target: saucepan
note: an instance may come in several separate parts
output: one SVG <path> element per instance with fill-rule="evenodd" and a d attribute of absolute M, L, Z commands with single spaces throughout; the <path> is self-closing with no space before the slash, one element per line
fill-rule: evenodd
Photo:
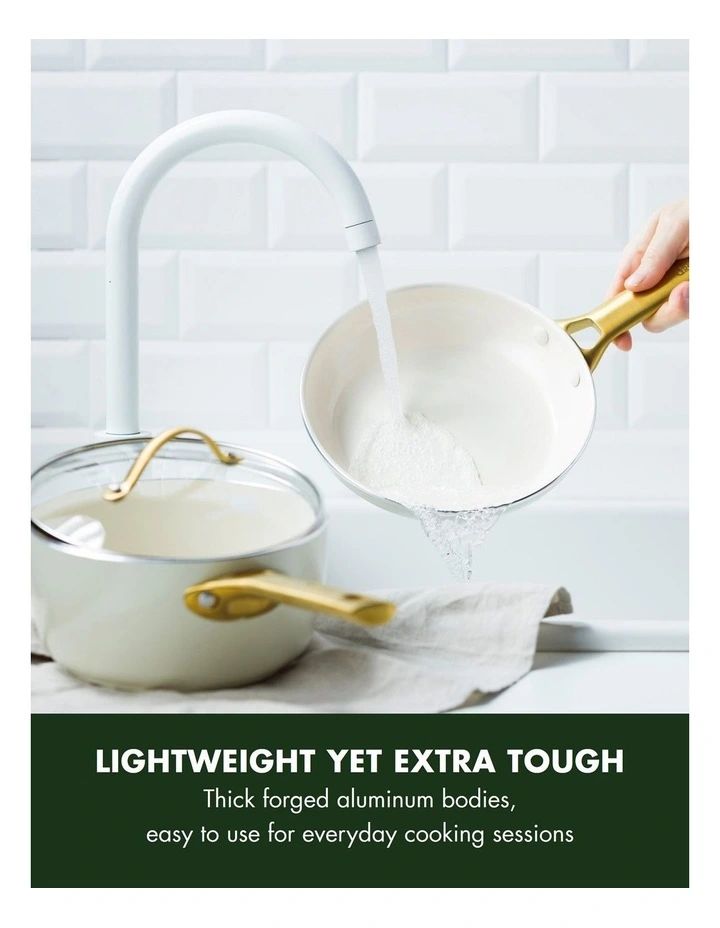
<path fill-rule="evenodd" d="M 624 291 L 591 311 L 555 322 L 531 305 L 501 293 L 467 287 L 441 284 L 404 287 L 387 293 L 398 358 L 404 411 L 419 413 L 449 431 L 473 456 L 483 485 L 483 509 L 505 508 L 528 502 L 551 488 L 569 471 L 587 445 L 595 421 L 596 399 L 592 374 L 613 339 L 650 316 L 666 301 L 674 286 L 689 279 L 689 260 L 676 261 L 656 287 L 641 293 Z M 302 380 L 302 414 L 310 438 L 337 476 L 356 493 L 383 509 L 411 516 L 407 506 L 358 481 L 350 468 L 360 443 L 374 424 L 387 417 L 387 398 L 380 368 L 376 338 L 369 306 L 365 301 L 344 314 L 322 335 L 307 361 Z M 582 347 L 571 335 L 589 327 L 598 335 L 594 344 Z"/>
<path fill-rule="evenodd" d="M 243 685 L 266 677 L 301 654 L 312 637 L 314 613 L 321 612 L 370 626 L 387 622 L 395 611 L 393 604 L 322 586 L 327 520 L 320 495 L 310 479 L 280 459 L 250 449 L 218 443 L 197 429 L 170 429 L 150 441 L 140 437 L 98 443 L 66 452 L 43 464 L 32 476 L 32 562 L 33 618 L 46 649 L 59 664 L 88 681 L 123 688 L 167 687 L 189 691 Z M 187 431 L 197 437 L 180 438 Z"/>

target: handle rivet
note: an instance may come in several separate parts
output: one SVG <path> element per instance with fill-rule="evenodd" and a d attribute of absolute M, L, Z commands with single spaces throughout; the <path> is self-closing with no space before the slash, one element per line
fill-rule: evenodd
<path fill-rule="evenodd" d="M 534 336 L 535 340 L 539 345 L 544 346 L 548 344 L 549 340 L 549 333 L 545 328 L 541 327 L 537 327 L 534 331 Z"/>
<path fill-rule="evenodd" d="M 205 609 L 211 609 L 215 607 L 218 601 L 218 597 L 208 591 L 203 591 L 198 594 L 198 604 Z"/>
<path fill-rule="evenodd" d="M 571 380 L 571 384 L 573 387 L 577 387 L 580 385 L 581 381 L 581 375 L 579 371 L 578 371 Z"/>

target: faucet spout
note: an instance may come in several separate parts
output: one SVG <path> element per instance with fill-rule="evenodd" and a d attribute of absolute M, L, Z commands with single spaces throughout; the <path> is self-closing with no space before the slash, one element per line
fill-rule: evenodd
<path fill-rule="evenodd" d="M 268 146 L 289 155 L 302 163 L 323 183 L 338 205 L 350 249 L 358 251 L 378 245 L 380 238 L 370 205 L 361 183 L 347 161 L 322 137 L 284 117 L 253 110 L 215 112 L 188 120 L 165 132 L 144 149 L 125 174 L 113 199 L 107 226 L 106 259 L 107 434 L 131 435 L 139 433 L 138 344 L 138 235 L 144 208 L 153 189 L 170 168 L 192 153 L 213 145 L 231 142 L 246 142 Z"/>

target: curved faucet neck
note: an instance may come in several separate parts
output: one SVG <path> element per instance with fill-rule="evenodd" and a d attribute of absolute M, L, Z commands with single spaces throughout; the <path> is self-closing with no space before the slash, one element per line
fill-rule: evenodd
<path fill-rule="evenodd" d="M 362 185 L 346 160 L 323 138 L 286 118 L 254 110 L 216 112 L 188 120 L 162 134 L 141 153 L 124 176 L 113 199 L 107 226 L 106 251 L 107 433 L 115 435 L 130 435 L 139 433 L 138 346 L 138 232 L 147 200 L 160 179 L 177 163 L 197 151 L 214 145 L 232 142 L 248 142 L 276 149 L 300 161 L 322 182 L 336 202 L 344 224 L 349 247 L 356 252 L 377 245 L 380 240 L 370 205 Z"/>

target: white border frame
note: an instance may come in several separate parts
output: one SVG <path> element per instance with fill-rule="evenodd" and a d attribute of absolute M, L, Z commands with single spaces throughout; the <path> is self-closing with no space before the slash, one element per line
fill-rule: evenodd
<path fill-rule="evenodd" d="M 87 36 L 162 38 L 277 35 L 281 25 L 283 37 L 339 37 L 351 30 L 380 37 L 479 36 L 485 38 L 690 37 L 692 56 L 691 111 L 692 189 L 702 193 L 693 197 L 693 307 L 697 315 L 691 330 L 691 479 L 693 510 L 691 524 L 693 656 L 692 661 L 692 890 L 145 890 L 29 890 L 29 698 L 26 621 L 29 563 L 25 548 L 27 505 L 21 494 L 10 492 L 5 501 L 7 551 L 13 556 L 5 620 L 11 631 L 4 675 L 3 729 L 5 733 L 6 867 L 13 897 L 5 896 L 20 923 L 35 923 L 44 918 L 59 926 L 150 924 L 198 925 L 213 917 L 239 923 L 270 923 L 367 925 L 368 913 L 383 923 L 433 925 L 449 918 L 500 922 L 504 925 L 604 925 L 707 923 L 699 912 L 716 910 L 718 808 L 717 657 L 720 651 L 717 593 L 718 444 L 716 430 L 707 426 L 717 421 L 719 320 L 717 301 L 710 293 L 709 275 L 716 267 L 717 151 L 717 45 L 711 7 L 696 0 L 660 11 L 656 3 L 607 0 L 597 9 L 588 34 L 589 8 L 570 2 L 515 2 L 498 7 L 450 0 L 422 9 L 418 3 L 363 1 L 361 17 L 337 2 L 231 4 L 205 0 L 200 21 L 196 9 L 127 0 L 121 8 L 90 2 L 37 2 L 14 10 L 2 40 L 5 85 L 15 88 L 4 113 L 2 255 L 12 257 L 4 269 L 5 322 L 11 324 L 2 371 L 6 417 L 5 487 L 26 486 L 30 460 L 27 449 L 29 352 L 14 348 L 28 342 L 29 272 L 29 163 L 28 38 Z M 58 854 L 71 853 L 72 835 L 57 835 Z M 658 754 L 658 777 L 663 777 L 661 750 Z"/>

